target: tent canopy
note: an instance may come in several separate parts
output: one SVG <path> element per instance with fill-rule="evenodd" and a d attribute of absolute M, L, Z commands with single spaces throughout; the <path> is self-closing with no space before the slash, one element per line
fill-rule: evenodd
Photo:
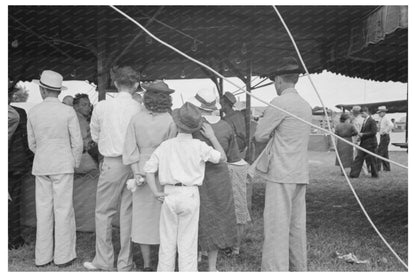
<path fill-rule="evenodd" d="M 390 101 L 371 103 L 349 104 L 337 104 L 336 107 L 340 109 L 351 110 L 353 106 L 361 106 L 359 107 L 367 106 L 372 114 L 376 113 L 378 109 L 378 107 L 382 106 L 386 106 L 387 110 L 388 109 L 387 113 L 407 113 L 408 109 L 408 101 L 406 100 L 398 100 L 396 101 Z"/>
<path fill-rule="evenodd" d="M 83 79 L 98 82 L 99 89 L 110 87 L 109 70 L 114 65 L 130 64 L 140 72 L 142 80 L 164 79 L 201 78 L 214 77 L 210 73 L 164 46 L 151 39 L 135 25 L 108 6 L 9 6 L 9 73 L 15 78 L 26 81 L 37 78 L 43 69 L 52 69 L 61 73 L 66 80 Z M 122 6 L 121 9 L 147 27 L 152 33 L 186 53 L 206 63 L 226 76 L 244 78 L 249 75 L 267 76 L 273 70 L 278 59 L 290 55 L 297 57 L 294 48 L 286 32 L 272 7 L 268 6 Z M 348 76 L 381 81 L 394 81 L 407 82 L 407 6 L 277 6 L 295 39 L 310 72 L 317 73 L 326 70 Z"/>

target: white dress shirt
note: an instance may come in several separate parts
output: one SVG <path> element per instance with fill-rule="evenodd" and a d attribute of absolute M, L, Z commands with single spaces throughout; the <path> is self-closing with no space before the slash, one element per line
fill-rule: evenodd
<path fill-rule="evenodd" d="M 115 98 L 110 98 L 99 102 L 94 108 L 91 119 L 90 128 L 92 140 L 98 143 L 99 152 L 105 157 L 117 157 L 122 155 L 126 134 L 127 128 L 131 118 L 140 111 L 140 104 L 132 98 L 132 94 L 125 92 L 119 92 Z"/>
<path fill-rule="evenodd" d="M 392 121 L 386 118 L 388 117 L 384 116 L 381 119 L 380 123 L 380 127 L 379 129 L 380 135 L 390 134 L 390 133 L 394 127 L 394 124 L 391 122 Z"/>
<path fill-rule="evenodd" d="M 156 173 L 158 170 L 158 177 L 161 185 L 181 183 L 188 186 L 195 185 L 202 185 L 205 172 L 205 162 L 209 161 L 213 163 L 219 163 L 221 155 L 220 152 L 203 142 L 197 139 L 193 139 L 191 134 L 179 133 L 177 137 L 164 141 L 152 154 L 150 158 L 146 163 L 143 170 L 147 173 Z"/>

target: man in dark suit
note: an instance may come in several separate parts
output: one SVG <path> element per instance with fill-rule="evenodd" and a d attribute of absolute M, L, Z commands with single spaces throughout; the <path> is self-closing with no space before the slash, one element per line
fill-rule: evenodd
<path fill-rule="evenodd" d="M 370 115 L 367 107 L 363 107 L 361 113 L 364 120 L 361 131 L 358 135 L 360 139 L 360 146 L 365 149 L 371 152 L 375 153 L 377 146 L 377 140 L 376 136 L 377 130 L 377 123 Z M 360 150 L 359 149 L 357 155 L 352 165 L 350 175 L 351 178 L 355 178 L 359 177 L 364 160 L 370 165 L 372 177 L 377 179 L 378 175 L 376 165 L 376 159 L 374 156 Z"/>
<path fill-rule="evenodd" d="M 21 192 L 22 181 L 25 175 L 30 169 L 31 163 L 33 159 L 33 155 L 28 147 L 26 126 L 27 120 L 27 116 L 25 110 L 14 106 L 12 106 L 18 113 L 20 117 L 19 123 L 15 131 L 10 140 L 8 152 L 9 159 L 8 164 L 8 186 L 9 194 L 11 198 L 11 202 L 9 202 L 8 221 L 8 249 L 16 249 L 21 247 L 25 243 L 21 235 L 20 216 Z M 9 90 L 9 105 L 15 90 L 12 86 Z"/>

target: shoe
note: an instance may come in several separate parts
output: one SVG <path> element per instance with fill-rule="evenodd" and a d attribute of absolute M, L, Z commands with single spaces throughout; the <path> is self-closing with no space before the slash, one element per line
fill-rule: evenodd
<path fill-rule="evenodd" d="M 84 262 L 83 265 L 87 270 L 99 270 L 99 268 L 98 268 L 91 262 Z"/>
<path fill-rule="evenodd" d="M 72 265 L 73 265 L 77 258 L 75 258 L 70 261 L 66 263 L 62 264 L 54 264 L 60 268 L 63 268 L 68 267 Z"/>
<path fill-rule="evenodd" d="M 52 261 L 49 262 L 41 265 L 36 265 L 36 264 L 34 265 L 38 268 L 40 268 L 48 266 L 52 264 Z"/>
<path fill-rule="evenodd" d="M 153 272 L 153 269 L 150 267 L 146 267 L 142 270 L 145 272 Z"/>
<path fill-rule="evenodd" d="M 8 248 L 9 250 L 18 249 L 23 246 L 24 246 L 25 242 L 23 238 L 21 237 L 19 237 L 12 242 L 8 244 Z"/>

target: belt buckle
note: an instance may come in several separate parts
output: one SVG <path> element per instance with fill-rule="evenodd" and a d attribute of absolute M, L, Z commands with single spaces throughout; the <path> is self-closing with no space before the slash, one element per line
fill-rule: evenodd
<path fill-rule="evenodd" d="M 174 186 L 183 186 L 183 184 L 181 183 L 178 183 L 174 184 Z"/>

